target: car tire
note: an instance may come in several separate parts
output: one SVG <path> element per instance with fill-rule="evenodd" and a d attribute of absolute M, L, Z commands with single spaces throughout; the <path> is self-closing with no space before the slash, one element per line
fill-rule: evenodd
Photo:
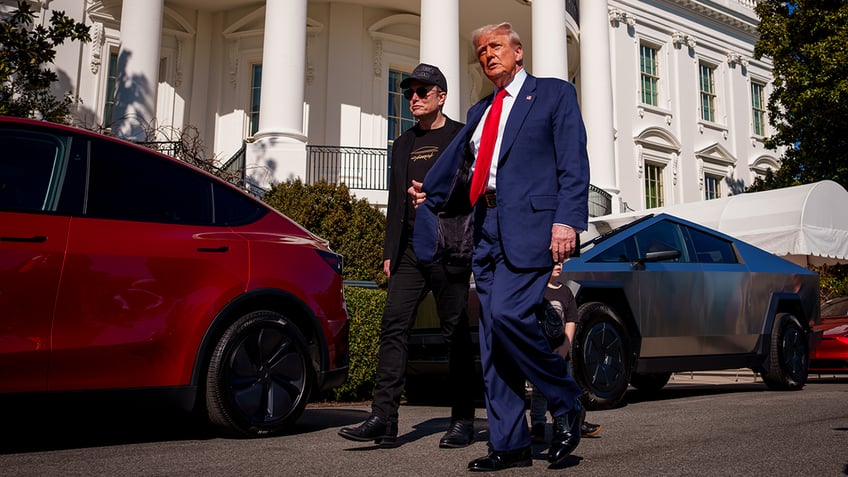
<path fill-rule="evenodd" d="M 631 353 L 628 336 L 617 313 L 612 307 L 600 302 L 588 302 L 578 308 L 579 324 L 572 347 L 574 378 L 584 391 L 583 401 L 589 410 L 609 409 L 618 405 L 623 398 L 628 386 L 630 367 Z"/>
<path fill-rule="evenodd" d="M 796 317 L 790 314 L 780 314 L 776 318 L 772 329 L 768 371 L 762 375 L 763 382 L 771 389 L 782 390 L 797 390 L 803 387 L 807 381 L 809 365 L 809 348 L 807 334 Z"/>
<path fill-rule="evenodd" d="M 253 437 L 277 434 L 291 426 L 303 412 L 315 383 L 314 372 L 304 336 L 297 326 L 278 313 L 267 311 L 256 311 L 241 317 L 228 327 L 218 341 L 212 353 L 207 373 L 206 388 L 206 406 L 210 421 L 228 434 Z"/>
<path fill-rule="evenodd" d="M 634 373 L 631 374 L 630 383 L 634 388 L 647 393 L 652 393 L 657 392 L 663 388 L 668 382 L 671 376 L 671 372 L 661 373 Z"/>

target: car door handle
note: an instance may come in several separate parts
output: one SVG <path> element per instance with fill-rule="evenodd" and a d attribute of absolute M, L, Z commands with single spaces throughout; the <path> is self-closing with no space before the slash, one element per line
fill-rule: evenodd
<path fill-rule="evenodd" d="M 30 237 L 0 237 L 0 242 L 8 242 L 31 243 L 42 243 L 47 240 L 47 236 L 34 236 Z"/>
<path fill-rule="evenodd" d="M 228 251 L 230 247 L 226 246 L 220 246 L 222 247 L 212 248 L 203 248 L 203 247 L 196 249 L 200 252 L 215 253 L 223 253 Z"/>

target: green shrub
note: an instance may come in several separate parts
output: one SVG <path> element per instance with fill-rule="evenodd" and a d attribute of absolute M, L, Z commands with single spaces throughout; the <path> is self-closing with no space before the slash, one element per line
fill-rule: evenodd
<path fill-rule="evenodd" d="M 345 280 L 356 280 L 374 282 L 381 288 L 345 287 L 345 296 L 350 319 L 349 342 L 350 358 L 348 379 L 345 384 L 323 397 L 339 401 L 354 401 L 372 398 L 373 394 L 378 356 L 381 318 L 386 299 L 386 278 L 382 270 L 382 254 L 386 220 L 384 214 L 369 204 L 367 200 L 354 198 L 344 184 L 338 185 L 324 182 L 308 185 L 298 179 L 275 185 L 263 198 L 265 202 L 300 224 L 313 233 L 329 241 L 330 247 L 344 257 L 343 270 Z"/>
<path fill-rule="evenodd" d="M 820 275 L 820 298 L 822 303 L 828 300 L 841 296 L 848 295 L 848 265 L 835 265 L 829 266 L 825 265 L 821 267 L 809 267 Z"/>
<path fill-rule="evenodd" d="M 382 314 L 386 299 L 386 291 L 382 289 L 373 289 L 345 286 L 345 296 L 350 319 L 350 361 L 348 379 L 344 385 L 332 391 L 332 398 L 337 401 L 354 401 L 372 398 L 374 389 L 380 337 L 380 327 Z"/>
<path fill-rule="evenodd" d="M 280 211 L 306 228 L 313 233 L 329 241 L 330 247 L 344 257 L 344 279 L 349 280 L 359 280 L 374 281 L 380 286 L 385 286 L 386 278 L 382 271 L 382 253 L 386 219 L 384 214 L 371 205 L 366 199 L 355 199 L 344 184 L 337 185 L 324 182 L 308 185 L 298 179 L 274 185 L 262 198 L 266 203 Z"/>

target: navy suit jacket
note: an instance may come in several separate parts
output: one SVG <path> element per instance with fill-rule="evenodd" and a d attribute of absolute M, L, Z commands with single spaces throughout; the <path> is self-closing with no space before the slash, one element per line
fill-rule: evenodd
<path fill-rule="evenodd" d="M 541 268 L 553 266 L 550 247 L 552 224 L 557 223 L 569 225 L 578 231 L 587 229 L 589 169 L 585 130 L 573 85 L 560 79 L 528 76 L 514 102 L 506 123 L 497 164 L 496 196 L 501 242 L 507 261 L 514 266 L 522 268 Z M 469 147 L 471 136 L 494 97 L 490 95 L 469 108 L 466 123 L 425 178 L 422 189 L 427 195 L 425 202 L 417 208 L 413 247 L 420 260 L 428 262 L 438 258 L 445 234 L 440 225 L 441 216 L 471 213 L 468 199 L 469 169 L 474 160 Z"/>

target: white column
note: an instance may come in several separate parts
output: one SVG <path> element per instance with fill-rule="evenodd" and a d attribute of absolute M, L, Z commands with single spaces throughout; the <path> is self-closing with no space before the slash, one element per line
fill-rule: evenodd
<path fill-rule="evenodd" d="M 113 112 L 112 132 L 115 136 L 131 140 L 146 140 L 146 131 L 153 124 L 156 117 L 156 104 L 158 84 L 164 0 L 144 1 L 124 1 L 122 5 L 120 31 L 121 41 L 119 51 L 116 86 L 116 100 Z"/>
<path fill-rule="evenodd" d="M 610 27 L 607 0 L 580 0 L 579 6 L 580 20 L 580 66 L 582 114 L 587 130 L 587 147 L 590 161 L 591 183 L 613 195 L 619 193 L 616 171 L 614 140 L 614 124 L 612 90 L 611 53 L 609 35 Z"/>
<path fill-rule="evenodd" d="M 267 0 L 266 5 L 262 67 L 259 128 L 254 137 L 258 140 L 270 135 L 287 142 L 306 142 L 303 133 L 303 113 L 305 78 L 307 0 Z"/>
<path fill-rule="evenodd" d="M 304 133 L 304 119 L 307 0 L 266 0 L 262 68 L 259 127 L 254 139 L 246 148 L 246 175 L 252 183 L 266 188 L 273 184 L 296 178 L 306 179 L 306 137 Z"/>
<path fill-rule="evenodd" d="M 566 14 L 564 2 L 560 0 L 533 0 L 531 5 L 532 29 L 532 74 L 538 77 L 554 77 L 568 81 Z"/>
<path fill-rule="evenodd" d="M 442 111 L 454 120 L 460 120 L 460 76 L 459 13 L 459 0 L 421 0 L 420 41 L 420 62 L 435 65 L 442 71 L 446 78 L 448 87 L 448 95 Z"/>

